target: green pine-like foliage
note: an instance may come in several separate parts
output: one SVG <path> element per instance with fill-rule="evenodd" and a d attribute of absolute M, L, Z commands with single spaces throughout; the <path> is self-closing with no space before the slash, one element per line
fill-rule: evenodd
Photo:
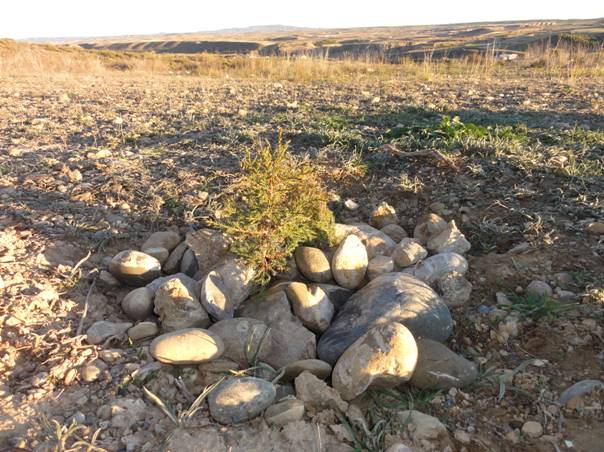
<path fill-rule="evenodd" d="M 254 152 L 248 149 L 241 163 L 241 172 L 227 191 L 219 219 L 214 221 L 213 225 L 224 232 L 232 241 L 231 249 L 255 269 L 257 282 L 266 284 L 272 276 L 286 269 L 287 260 L 299 244 L 312 241 L 329 243 L 333 236 L 334 218 L 327 205 L 328 194 L 320 179 L 316 169 L 309 160 L 296 158 L 288 152 L 288 143 L 284 143 L 280 136 L 277 144 L 274 148 L 267 142 L 258 143 Z"/>

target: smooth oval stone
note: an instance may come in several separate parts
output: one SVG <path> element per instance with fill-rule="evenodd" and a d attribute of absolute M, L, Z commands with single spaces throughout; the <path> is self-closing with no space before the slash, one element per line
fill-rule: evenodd
<path fill-rule="evenodd" d="M 293 380 L 300 374 L 305 371 L 309 372 L 323 380 L 327 378 L 332 373 L 332 366 L 326 362 L 316 359 L 307 359 L 294 362 L 278 370 L 278 373 L 283 371 L 284 373 L 281 379 L 282 382 L 288 382 Z"/>
<path fill-rule="evenodd" d="M 97 321 L 88 328 L 86 340 L 89 344 L 99 344 L 112 336 L 122 336 L 133 324 L 129 322 L 124 322 L 118 323 L 106 321 Z"/>
<path fill-rule="evenodd" d="M 344 400 L 350 400 L 358 396 L 370 388 L 390 388 L 409 380 L 413 374 L 418 357 L 418 349 L 414 337 L 406 327 L 398 323 L 387 323 L 372 328 L 351 345 L 340 357 L 334 367 L 332 378 L 333 387 L 339 392 Z"/>
<path fill-rule="evenodd" d="M 350 289 L 355 289 L 360 285 L 366 273 L 368 264 L 368 258 L 367 251 L 361 240 L 356 235 L 351 234 L 341 243 L 333 255 L 331 268 L 334 279 L 341 286 Z"/>
<path fill-rule="evenodd" d="M 162 269 L 164 273 L 171 274 L 177 273 L 180 269 L 181 262 L 184 254 L 186 252 L 187 248 L 186 242 L 183 241 L 177 246 L 172 250 L 168 258 L 162 265 Z"/>
<path fill-rule="evenodd" d="M 468 269 L 468 261 L 462 256 L 455 253 L 443 253 L 429 257 L 418 264 L 415 268 L 411 269 L 414 276 L 418 279 L 428 284 L 431 284 L 451 273 L 457 273 L 464 276 Z"/>
<path fill-rule="evenodd" d="M 317 248 L 301 246 L 296 249 L 294 254 L 297 267 L 304 277 L 313 282 L 322 283 L 330 281 L 332 278 L 332 274 L 329 261 L 325 253 L 321 250 Z"/>
<path fill-rule="evenodd" d="M 339 224 L 335 224 L 335 242 L 339 245 L 348 235 L 353 234 L 360 238 L 366 248 L 369 260 L 380 255 L 390 255 L 393 248 L 396 244 L 387 234 L 365 223 L 356 223 L 351 225 Z"/>
<path fill-rule="evenodd" d="M 302 322 L 305 327 L 316 333 L 321 333 L 327 329 L 334 314 L 334 307 L 327 295 L 320 287 L 315 286 L 313 290 L 303 283 L 297 282 L 291 282 L 285 291 L 295 314 Z"/>
<path fill-rule="evenodd" d="M 154 306 L 152 292 L 145 287 L 141 287 L 133 290 L 126 295 L 122 300 L 121 305 L 124 312 L 129 319 L 134 320 L 146 320 L 153 312 Z"/>
<path fill-rule="evenodd" d="M 418 243 L 416 239 L 404 238 L 401 242 L 394 247 L 392 254 L 392 258 L 397 265 L 402 268 L 415 264 L 428 256 L 428 252 L 422 245 Z"/>
<path fill-rule="evenodd" d="M 394 242 L 398 243 L 404 238 L 408 237 L 407 233 L 402 227 L 397 224 L 389 224 L 380 229 L 380 231 L 389 236 Z"/>
<path fill-rule="evenodd" d="M 163 363 L 176 365 L 201 363 L 207 361 L 220 357 L 224 350 L 224 345 L 220 337 L 211 331 L 195 328 L 190 328 L 163 334 L 155 338 L 150 345 L 150 353 L 156 360 Z"/>
<path fill-rule="evenodd" d="M 208 397 L 209 410 L 211 415 L 216 421 L 226 425 L 234 424 L 248 421 L 258 416 L 268 407 L 272 404 L 276 396 L 276 392 L 274 387 L 271 383 L 261 379 L 250 377 L 243 377 L 241 378 L 235 378 L 225 381 L 219 385 L 212 391 Z"/>
<path fill-rule="evenodd" d="M 146 322 L 141 322 L 134 326 L 128 329 L 127 333 L 130 339 L 137 341 L 158 335 L 159 329 L 155 322 L 144 321 Z"/>
<path fill-rule="evenodd" d="M 291 399 L 287 400 L 284 400 L 268 407 L 265 412 L 264 417 L 268 424 L 279 426 L 283 426 L 289 423 L 299 421 L 303 418 L 305 410 L 303 401 L 295 399 Z"/>
<path fill-rule="evenodd" d="M 160 262 L 155 258 L 139 251 L 131 250 L 124 250 L 113 257 L 108 266 L 109 272 L 120 281 L 125 284 L 137 287 L 144 286 L 160 276 L 161 268 Z"/>
<path fill-rule="evenodd" d="M 180 238 L 179 234 L 173 231 L 159 231 L 152 234 L 145 242 L 141 247 L 141 250 L 145 253 L 148 248 L 165 248 L 169 252 L 173 250 L 180 242 Z"/>
<path fill-rule="evenodd" d="M 410 275 L 402 273 L 390 273 L 379 277 L 371 281 L 364 287 L 358 291 L 345 303 L 319 341 L 317 349 L 319 358 L 333 365 L 344 351 L 354 342 L 371 328 L 379 324 L 393 322 L 403 323 L 416 337 L 426 337 L 439 341 L 447 340 L 452 331 L 452 318 L 448 308 L 435 292 L 426 284 Z"/>
<path fill-rule="evenodd" d="M 416 367 L 412 377 L 409 383 L 413 386 L 423 389 L 432 389 L 447 390 L 451 388 L 462 388 L 469 385 L 477 378 L 478 372 L 475 364 L 461 356 L 456 354 L 444 345 L 438 342 L 424 338 L 419 338 L 417 341 L 419 355 Z"/>

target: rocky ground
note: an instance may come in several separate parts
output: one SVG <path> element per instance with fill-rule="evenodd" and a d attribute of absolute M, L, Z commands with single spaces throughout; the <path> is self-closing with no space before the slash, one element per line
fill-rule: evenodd
<path fill-rule="evenodd" d="M 122 77 L 8 78 L 0 79 L 0 323 L 1 443 L 6 450 L 154 450 L 165 444 L 173 450 L 382 450 L 399 441 L 416 449 L 489 450 L 598 450 L 604 431 L 603 390 L 559 400 L 566 389 L 582 380 L 602 380 L 604 369 L 604 267 L 602 234 L 604 178 L 604 91 L 601 80 L 481 79 L 462 78 L 371 80 L 354 84 L 315 83 L 306 84 L 126 75 Z M 463 389 L 428 391 L 402 387 L 367 392 L 361 411 L 320 410 L 284 427 L 269 426 L 262 417 L 236 426 L 222 427 L 209 416 L 206 405 L 191 415 L 186 373 L 155 365 L 146 346 L 118 335 L 91 346 L 85 334 L 96 321 L 128 322 L 120 304 L 129 289 L 109 286 L 101 275 L 111 257 L 124 249 L 139 249 L 153 231 L 170 229 L 182 235 L 201 228 L 218 207 L 223 186 L 230 181 L 245 147 L 259 136 L 274 141 L 280 128 L 293 151 L 316 160 L 332 193 L 332 208 L 341 224 L 367 220 L 377 204 L 386 200 L 398 213 L 400 226 L 411 233 L 419 216 L 430 211 L 455 222 L 473 246 L 467 254 L 472 295 L 465 304 L 452 308 L 453 334 L 446 345 L 478 365 L 478 379 Z M 538 303 L 527 288 L 533 280 L 547 282 L 554 290 L 547 303 Z M 176 423 L 143 391 L 143 384 L 173 406 Z M 424 419 L 404 411 L 412 409 L 440 420 Z"/>

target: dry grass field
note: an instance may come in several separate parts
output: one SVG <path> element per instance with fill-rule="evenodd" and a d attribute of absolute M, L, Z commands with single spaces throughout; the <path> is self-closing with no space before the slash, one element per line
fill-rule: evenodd
<path fill-rule="evenodd" d="M 604 376 L 604 236 L 593 232 L 593 223 L 604 222 L 604 51 L 584 43 L 531 45 L 518 61 L 504 62 L 486 54 L 444 60 L 430 56 L 391 63 L 361 56 L 334 60 L 325 57 L 188 54 L 86 50 L 71 45 L 27 44 L 4 40 L 0 48 L 0 450 L 14 451 L 187 450 L 383 450 L 400 436 L 389 424 L 392 410 L 414 408 L 438 417 L 449 430 L 452 451 L 597 451 L 604 436 L 604 391 L 595 391 L 561 406 L 556 403 L 561 392 L 577 381 Z M 318 166 L 332 196 L 331 206 L 340 223 L 364 218 L 384 199 L 396 208 L 405 229 L 412 230 L 415 217 L 432 210 L 455 221 L 471 242 L 469 278 L 475 288 L 468 306 L 453 309 L 456 330 L 449 347 L 480 364 L 480 377 L 472 387 L 440 393 L 403 389 L 371 392 L 365 401 L 366 429 L 329 411 L 304 421 L 294 429 L 271 429 L 260 419 L 226 429 L 212 424 L 204 410 L 175 427 L 167 416 L 143 394 L 143 383 L 181 412 L 189 407 L 188 392 L 176 383 L 190 377 L 186 368 L 178 375 L 163 369 L 141 372 L 149 351 L 138 343 L 112 341 L 103 347 L 86 344 L 83 331 L 96 320 L 124 321 L 119 302 L 127 290 L 103 287 L 97 274 L 118 250 L 139 246 L 151 232 L 173 226 L 182 232 L 203 226 L 219 206 L 223 187 L 232 179 L 244 150 L 260 138 L 275 142 L 280 130 L 296 156 L 309 156 Z M 516 291 L 536 278 L 558 288 L 554 297 L 543 305 Z M 79 372 L 82 365 L 104 362 L 100 377 L 88 384 Z M 544 435 L 534 439 L 518 431 L 527 419 L 542 423 Z M 497 303 L 496 292 L 507 293 L 515 302 L 505 309 Z M 344 207 L 347 198 L 361 205 L 356 211 Z M 349 30 L 340 39 L 355 39 Z M 511 326 L 509 311 L 518 313 Z"/>

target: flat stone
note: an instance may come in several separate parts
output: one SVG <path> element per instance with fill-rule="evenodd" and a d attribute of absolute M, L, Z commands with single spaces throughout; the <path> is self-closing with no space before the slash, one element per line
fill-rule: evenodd
<path fill-rule="evenodd" d="M 406 327 L 398 323 L 387 323 L 373 327 L 346 349 L 339 358 L 333 370 L 332 379 L 333 386 L 341 395 L 344 400 L 352 400 L 370 388 L 390 388 L 407 381 L 411 378 L 418 358 L 418 350 L 414 337 Z"/>
<path fill-rule="evenodd" d="M 125 284 L 137 287 L 143 286 L 147 284 L 160 276 L 161 266 L 158 260 L 153 257 L 141 252 L 133 250 L 126 250 L 119 253 L 113 257 L 108 266 L 109 272 L 117 279 Z"/>
<path fill-rule="evenodd" d="M 349 346 L 370 329 L 378 324 L 392 322 L 402 323 L 417 337 L 426 337 L 439 341 L 445 341 L 452 332 L 452 319 L 448 308 L 430 287 L 412 276 L 402 273 L 390 273 L 376 278 L 354 294 L 336 315 L 330 326 L 320 338 L 317 349 L 319 358 L 331 364 L 335 363 L 340 356 Z"/>
<path fill-rule="evenodd" d="M 428 284 L 433 284 L 433 283 L 449 274 L 456 273 L 463 276 L 468 270 L 468 264 L 466 259 L 461 255 L 454 253 L 442 253 L 427 258 L 419 263 L 411 270 L 413 275 L 418 279 Z"/>
<path fill-rule="evenodd" d="M 427 249 L 435 253 L 453 252 L 459 254 L 463 254 L 470 250 L 471 245 L 457 227 L 454 220 L 453 220 L 448 223 L 446 228 L 438 234 L 430 239 L 427 244 Z"/>
<path fill-rule="evenodd" d="M 152 315 L 154 306 L 152 292 L 145 287 L 141 287 L 133 290 L 124 296 L 121 303 L 122 308 L 127 317 L 132 320 L 137 321 L 144 320 L 148 318 Z"/>
<path fill-rule="evenodd" d="M 407 233 L 402 227 L 397 224 L 389 224 L 380 229 L 380 231 L 390 237 L 395 243 L 399 243 L 404 238 L 408 237 Z"/>
<path fill-rule="evenodd" d="M 331 268 L 333 276 L 338 285 L 350 289 L 356 289 L 361 283 L 366 274 L 368 263 L 368 258 L 367 251 L 361 240 L 356 235 L 351 234 L 342 241 L 333 255 Z"/>
<path fill-rule="evenodd" d="M 330 387 L 326 383 L 309 372 L 304 371 L 295 378 L 295 386 L 297 397 L 304 402 L 306 408 L 312 411 L 320 412 L 324 410 L 331 409 L 345 413 L 348 407 L 348 403 L 344 401 L 336 390 Z"/>
<path fill-rule="evenodd" d="M 114 336 L 119 337 L 125 334 L 128 329 L 133 325 L 129 322 L 124 322 L 118 323 L 106 321 L 97 321 L 88 328 L 86 340 L 89 344 L 97 345 L 103 342 L 110 337 Z"/>
<path fill-rule="evenodd" d="M 208 314 L 202 306 L 199 301 L 196 294 L 192 292 L 182 283 L 180 279 L 175 278 L 167 281 L 158 289 L 154 299 L 154 311 L 159 317 L 163 331 L 168 332 L 188 328 L 206 328 L 211 323 Z"/>
<path fill-rule="evenodd" d="M 328 282 L 332 279 L 332 275 L 329 261 L 325 253 L 321 250 L 317 248 L 301 246 L 296 249 L 294 254 L 297 267 L 301 274 L 310 281 L 320 283 Z"/>
<path fill-rule="evenodd" d="M 386 273 L 390 273 L 394 271 L 394 262 L 392 257 L 386 256 L 376 256 L 368 262 L 367 274 L 369 279 L 371 280 Z"/>
<path fill-rule="evenodd" d="M 314 375 L 320 379 L 325 380 L 332 373 L 332 366 L 326 362 L 316 359 L 307 359 L 294 362 L 278 370 L 278 372 L 284 371 L 284 373 L 280 381 L 285 382 L 289 382 L 295 379 L 300 374 L 306 371 Z"/>
<path fill-rule="evenodd" d="M 190 328 L 163 334 L 155 338 L 150 345 L 150 354 L 158 361 L 168 364 L 180 365 L 187 364 L 196 364 L 215 359 L 221 356 L 224 350 L 224 345 L 220 337 L 211 331 L 195 328 Z"/>
<path fill-rule="evenodd" d="M 392 252 L 392 258 L 397 265 L 402 268 L 413 265 L 427 257 L 428 251 L 415 239 L 403 238 L 400 243 L 395 246 Z"/>
<path fill-rule="evenodd" d="M 227 425 L 245 422 L 254 418 L 261 414 L 264 410 L 272 404 L 276 395 L 275 388 L 271 383 L 261 379 L 250 377 L 242 377 L 240 378 L 235 378 L 225 381 L 218 386 L 209 394 L 208 399 L 209 410 L 212 417 L 217 421 L 223 424 Z"/>
<path fill-rule="evenodd" d="M 181 241 L 179 234 L 173 231 L 159 231 L 152 234 L 145 242 L 141 247 L 141 249 L 144 253 L 145 251 L 151 248 L 165 248 L 169 252 L 173 250 Z"/>
<path fill-rule="evenodd" d="M 127 333 L 130 339 L 137 341 L 145 339 L 156 336 L 159 332 L 159 328 L 155 322 L 144 321 L 146 322 L 141 322 L 134 326 L 128 329 Z"/>
<path fill-rule="evenodd" d="M 314 286 L 312 291 L 306 284 L 298 282 L 291 282 L 285 291 L 289 299 L 295 315 L 301 320 L 303 325 L 310 330 L 316 333 L 321 333 L 328 328 L 335 311 L 333 305 L 324 291 L 319 286 Z"/>
<path fill-rule="evenodd" d="M 162 265 L 162 269 L 164 273 L 169 274 L 173 274 L 179 272 L 181 264 L 182 259 L 184 254 L 188 249 L 186 244 L 187 243 L 183 241 L 174 248 L 171 252 L 168 258 Z"/>
<path fill-rule="evenodd" d="M 206 275 L 202 281 L 200 296 L 201 305 L 213 319 L 218 321 L 233 318 L 235 310 L 235 307 L 228 297 L 226 286 L 221 275 L 216 271 L 211 271 Z"/>
<path fill-rule="evenodd" d="M 396 213 L 395 209 L 386 202 L 381 202 L 373 211 L 369 222 L 371 226 L 380 229 L 388 225 L 394 224 L 398 223 L 398 217 Z"/>
<path fill-rule="evenodd" d="M 456 354 L 444 345 L 438 342 L 423 338 L 417 338 L 417 344 L 419 356 L 415 370 L 409 384 L 420 389 L 424 389 L 447 390 L 453 388 L 462 388 L 468 386 L 476 380 L 478 373 L 476 365 L 463 357 Z"/>
<path fill-rule="evenodd" d="M 305 409 L 304 404 L 301 400 L 294 399 L 284 400 L 268 407 L 265 412 L 264 417 L 268 424 L 281 427 L 287 425 L 288 423 L 300 421 L 303 418 Z"/>
<path fill-rule="evenodd" d="M 413 237 L 419 240 L 421 244 L 427 244 L 429 240 L 436 236 L 446 229 L 447 225 L 446 221 L 436 214 L 430 213 L 420 217 L 415 228 L 414 227 Z"/>

